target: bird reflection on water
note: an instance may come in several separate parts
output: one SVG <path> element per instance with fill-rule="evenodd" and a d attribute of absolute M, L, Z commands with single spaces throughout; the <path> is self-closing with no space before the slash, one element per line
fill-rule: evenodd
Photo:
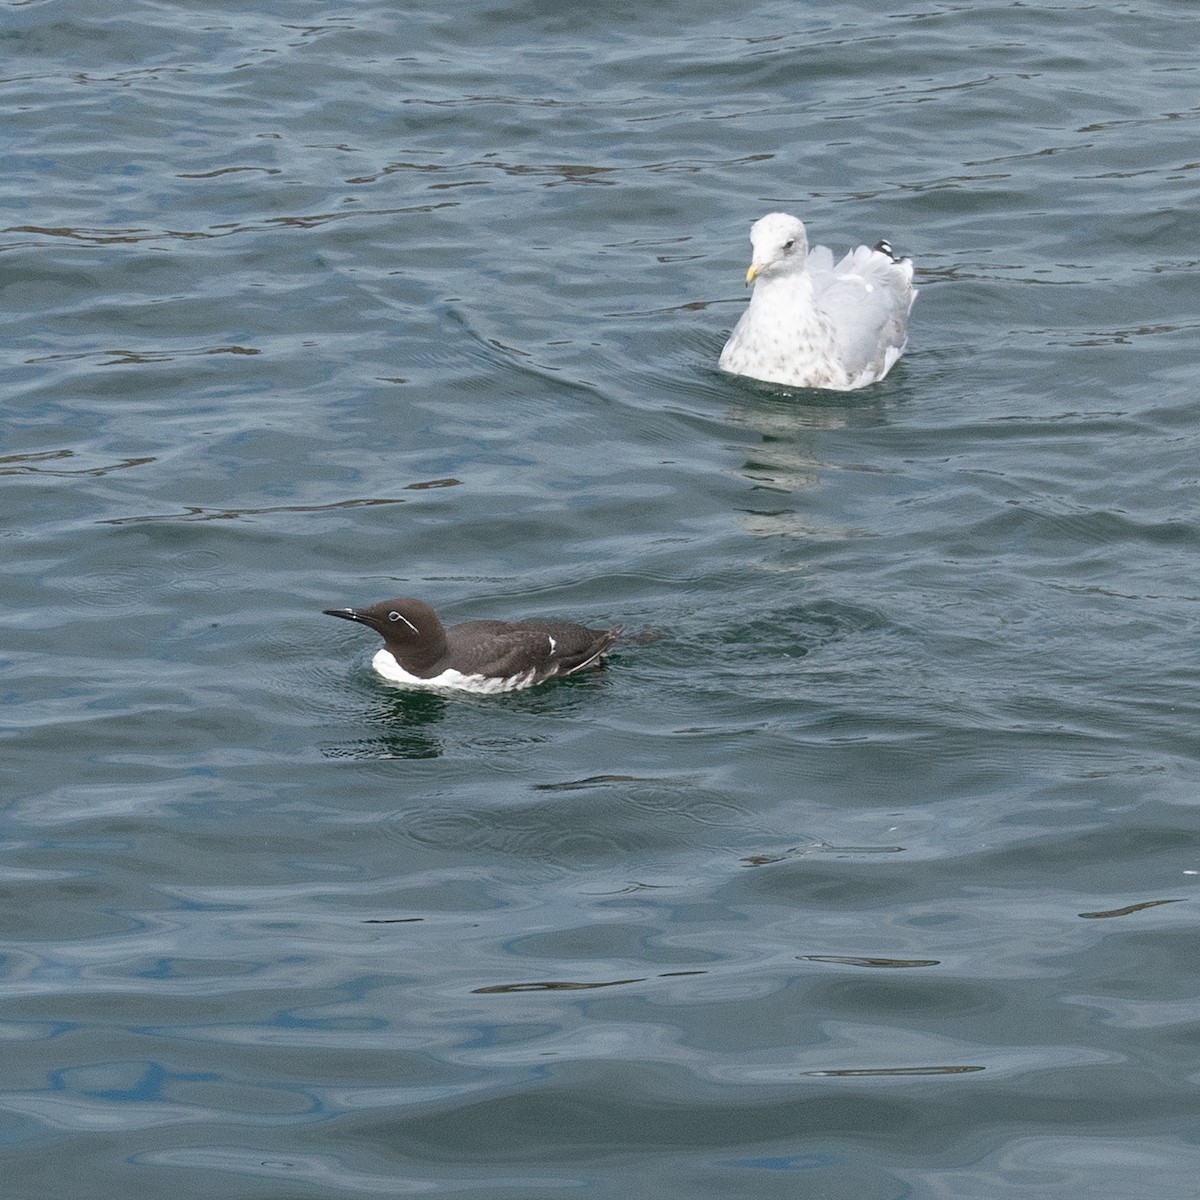
<path fill-rule="evenodd" d="M 428 759 L 441 757 L 448 747 L 436 728 L 455 711 L 475 708 L 544 715 L 568 715 L 585 703 L 594 689 L 605 687 L 607 673 L 604 668 L 556 680 L 544 688 L 479 697 L 459 692 L 445 695 L 439 692 L 399 688 L 371 679 L 374 701 L 361 712 L 361 724 L 376 726 L 376 735 L 324 748 L 323 757 L 338 759 Z M 538 740 L 524 732 L 508 734 L 504 740 L 515 744 Z M 647 630 L 626 639 L 643 643 L 655 640 L 658 634 Z M 463 742 L 478 741 L 478 730 L 463 735 Z"/>
<path fill-rule="evenodd" d="M 374 759 L 427 759 L 440 757 L 443 753 L 443 745 L 433 731 L 445 716 L 448 704 L 445 698 L 433 692 L 401 691 L 388 689 L 365 715 L 365 719 L 378 727 L 379 731 L 375 736 L 324 749 L 324 757 L 331 758 Z"/>

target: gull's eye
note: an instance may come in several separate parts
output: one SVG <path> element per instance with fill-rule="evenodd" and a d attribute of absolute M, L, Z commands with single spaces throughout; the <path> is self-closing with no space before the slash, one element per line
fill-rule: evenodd
<path fill-rule="evenodd" d="M 795 239 L 791 239 L 784 243 L 783 248 L 784 251 L 790 251 L 794 247 L 795 243 Z"/>

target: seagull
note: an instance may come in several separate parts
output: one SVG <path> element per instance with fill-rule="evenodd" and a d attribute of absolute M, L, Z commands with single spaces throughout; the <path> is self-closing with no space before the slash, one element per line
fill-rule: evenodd
<path fill-rule="evenodd" d="M 532 687 L 552 678 L 566 676 L 600 664 L 603 656 L 622 633 L 622 626 L 596 630 L 561 620 L 498 621 L 494 620 L 470 621 L 445 628 L 430 605 L 413 598 L 397 598 L 361 608 L 323 609 L 323 613 L 367 625 L 384 638 L 384 647 L 375 654 L 371 665 L 385 680 L 413 688 L 458 690 L 479 694 L 496 694 Z"/>
<path fill-rule="evenodd" d="M 718 365 L 723 371 L 788 386 L 850 391 L 882 380 L 904 351 L 908 317 L 916 297 L 911 260 L 895 257 L 888 242 L 880 240 L 873 247 L 859 246 L 835 264 L 831 250 L 821 245 L 809 250 L 805 227 L 799 219 L 786 213 L 771 213 L 758 220 L 750 229 L 753 253 L 745 284 L 755 286 L 749 304 L 722 351 Z"/>

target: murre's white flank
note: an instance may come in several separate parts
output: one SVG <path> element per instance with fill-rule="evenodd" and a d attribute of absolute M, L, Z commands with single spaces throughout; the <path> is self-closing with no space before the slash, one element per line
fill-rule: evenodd
<path fill-rule="evenodd" d="M 820 245 L 809 251 L 804 223 L 786 213 L 771 213 L 754 223 L 751 232 L 753 255 L 745 283 L 754 285 L 750 303 L 722 351 L 718 365 L 723 371 L 790 386 L 850 391 L 884 379 L 906 347 L 908 317 L 918 292 L 912 287 L 912 261 L 895 257 L 887 241 L 856 248 L 835 264 L 831 250 Z"/>
<path fill-rule="evenodd" d="M 384 638 L 385 646 L 372 658 L 373 669 L 390 682 L 413 688 L 462 690 L 478 694 L 495 694 L 532 687 L 551 678 L 569 675 L 596 665 L 622 632 L 620 626 L 600 630 L 558 620 L 502 621 L 471 621 L 446 628 L 426 603 L 412 598 L 400 598 L 361 608 L 323 610 L 326 614 L 358 622 L 372 628 Z"/>

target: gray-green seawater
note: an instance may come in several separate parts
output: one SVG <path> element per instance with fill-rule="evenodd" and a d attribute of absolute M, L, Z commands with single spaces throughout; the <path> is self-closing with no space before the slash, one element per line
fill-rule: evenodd
<path fill-rule="evenodd" d="M 0 1191 L 19 1199 L 325 1200 L 369 1196 L 1122 1200 L 1193 1193 L 1200 1165 L 1198 636 L 1197 23 L 1193 0 L 1024 6 L 998 2 L 429 5 L 33 0 L 4 5 L 0 102 L 3 651 Z M 920 289 L 907 356 L 883 384 L 852 394 L 791 393 L 718 374 L 715 358 L 744 304 L 749 222 L 773 208 L 795 212 L 835 250 L 885 237 L 916 261 Z M 319 610 L 406 594 L 424 597 L 450 620 L 541 615 L 662 630 L 658 643 L 621 647 L 606 671 L 504 698 L 452 699 L 394 691 L 369 672 L 375 640 Z"/>

